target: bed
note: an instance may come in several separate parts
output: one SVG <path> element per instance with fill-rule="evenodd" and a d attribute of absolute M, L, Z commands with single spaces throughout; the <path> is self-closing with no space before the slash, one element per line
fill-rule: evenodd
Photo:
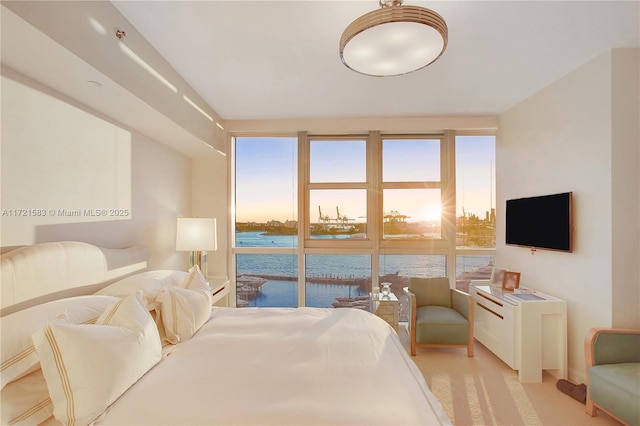
<path fill-rule="evenodd" d="M 154 270 L 134 273 L 95 289 L 93 283 L 89 295 L 65 297 L 12 312 L 3 310 L 2 327 L 2 424 L 22 424 L 173 425 L 254 424 L 303 425 L 392 424 L 429 425 L 450 424 L 443 408 L 428 388 L 422 374 L 408 355 L 395 332 L 387 323 L 370 313 L 355 309 L 307 308 L 231 308 L 211 306 L 211 292 L 197 267 L 187 271 Z M 11 356 L 5 353 L 11 339 L 22 341 L 21 356 L 13 355 L 13 364 L 6 368 Z"/>

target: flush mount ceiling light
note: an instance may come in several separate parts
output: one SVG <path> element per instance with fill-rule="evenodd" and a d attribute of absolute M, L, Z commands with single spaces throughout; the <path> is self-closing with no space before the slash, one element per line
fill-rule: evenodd
<path fill-rule="evenodd" d="M 349 68 L 359 73 L 372 76 L 394 76 L 409 73 L 428 66 L 441 56 L 446 48 L 448 37 L 448 31 L 446 23 L 442 17 L 432 10 L 415 6 L 402 6 L 402 0 L 379 0 L 381 8 L 360 17 L 351 23 L 344 31 L 340 41 L 340 56 L 343 63 Z"/>

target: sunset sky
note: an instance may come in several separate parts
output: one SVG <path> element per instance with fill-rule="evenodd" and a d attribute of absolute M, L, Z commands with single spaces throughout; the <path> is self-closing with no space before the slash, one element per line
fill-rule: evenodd
<path fill-rule="evenodd" d="M 239 138 L 236 147 L 236 218 L 238 222 L 252 221 L 257 222 L 297 220 L 297 180 L 296 176 L 297 160 L 296 138 Z M 495 138 L 491 136 L 458 136 L 456 140 L 457 190 L 457 215 L 462 215 L 462 208 L 483 218 L 486 211 L 495 206 L 495 192 L 490 186 L 495 184 Z M 365 157 L 365 146 L 363 141 L 325 141 L 311 144 L 312 166 L 310 173 L 312 182 L 361 181 L 366 180 Z M 384 142 L 383 176 L 385 181 L 437 180 L 439 175 L 438 144 L 404 140 L 400 143 Z M 384 194 L 385 213 L 394 210 L 411 217 L 411 221 L 432 220 L 439 216 L 438 190 L 387 190 Z M 311 222 L 318 220 L 317 205 L 321 207 L 323 214 L 335 218 L 337 206 L 341 214 L 355 221 L 363 221 L 362 216 L 366 216 L 366 192 L 362 190 L 323 191 L 311 192 Z M 433 200 L 427 206 L 421 199 Z"/>

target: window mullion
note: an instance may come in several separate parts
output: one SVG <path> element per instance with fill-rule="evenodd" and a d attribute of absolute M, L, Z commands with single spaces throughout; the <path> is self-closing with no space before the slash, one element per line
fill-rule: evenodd
<path fill-rule="evenodd" d="M 372 131 L 369 136 L 367 145 L 368 149 L 367 179 L 370 185 L 370 189 L 368 193 L 367 229 L 369 234 L 369 238 L 372 243 L 371 253 L 372 273 L 372 288 L 379 287 L 379 251 L 380 243 L 383 233 L 382 216 L 383 218 L 382 205 L 382 193 L 381 189 L 382 177 L 382 162 L 381 145 L 382 145 L 380 132 Z"/>
<path fill-rule="evenodd" d="M 455 131 L 446 131 L 443 140 L 441 155 L 442 211 L 442 222 L 443 238 L 447 244 L 447 276 L 453 278 L 452 285 L 455 285 L 456 270 L 456 222 L 455 165 Z"/>
<path fill-rule="evenodd" d="M 310 180 L 309 175 L 309 140 L 307 132 L 299 132 L 298 137 L 298 235 L 298 249 L 297 253 L 298 259 L 298 306 L 303 308 L 306 304 L 306 285 L 305 248 L 305 240 L 309 238 L 310 228 L 309 223 L 310 219 L 309 214 L 309 188 L 308 184 Z"/>

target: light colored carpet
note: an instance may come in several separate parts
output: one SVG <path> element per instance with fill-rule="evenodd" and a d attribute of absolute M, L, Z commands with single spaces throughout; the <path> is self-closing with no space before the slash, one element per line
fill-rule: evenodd
<path fill-rule="evenodd" d="M 467 357 L 466 349 L 448 348 L 417 348 L 417 357 L 412 357 L 423 374 L 429 387 L 439 400 L 454 425 L 619 425 L 604 413 L 598 412 L 596 417 L 590 417 L 584 410 L 584 405 L 558 390 L 556 386 L 557 379 L 544 371 L 543 376 L 543 383 L 531 383 L 521 384 L 518 380 L 518 374 L 477 341 L 474 348 L 475 355 L 472 359 Z M 399 336 L 408 351 L 408 337 L 405 328 L 401 325 Z"/>

